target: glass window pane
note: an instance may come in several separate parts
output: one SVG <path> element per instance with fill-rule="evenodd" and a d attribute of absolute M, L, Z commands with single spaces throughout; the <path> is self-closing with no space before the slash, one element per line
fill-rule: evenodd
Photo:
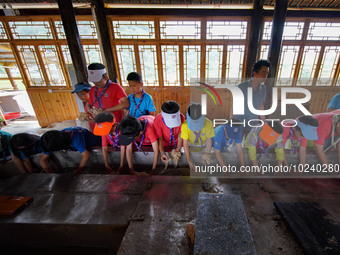
<path fill-rule="evenodd" d="M 7 39 L 8 38 L 6 33 L 2 22 L 0 20 L 0 39 Z"/>
<path fill-rule="evenodd" d="M 221 82 L 222 69 L 223 49 L 223 45 L 207 45 L 206 48 L 206 73 L 205 71 L 206 81 L 210 84 L 220 84 Z"/>
<path fill-rule="evenodd" d="M 126 21 L 122 20 L 120 21 L 112 21 L 115 39 L 155 39 L 155 36 L 154 21 Z"/>
<path fill-rule="evenodd" d="M 66 65 L 70 65 L 72 64 L 72 60 L 69 49 L 68 45 L 61 45 L 62 53 L 63 53 L 64 61 Z"/>
<path fill-rule="evenodd" d="M 8 76 L 5 69 L 6 68 L 8 67 L 0 66 L 0 78 L 8 78 Z"/>
<path fill-rule="evenodd" d="M 12 77 L 16 78 L 17 77 L 21 77 L 20 73 L 17 67 L 16 60 L 12 52 L 12 50 L 9 44 L 7 43 L 0 43 L 0 66 L 5 66 L 6 68 L 10 68 Z"/>
<path fill-rule="evenodd" d="M 139 48 L 139 52 L 140 62 L 144 86 L 159 86 L 158 73 L 157 65 L 157 61 L 156 46 L 154 45 L 141 45 L 137 48 Z"/>
<path fill-rule="evenodd" d="M 244 63 L 244 56 L 245 46 L 243 45 L 228 45 L 227 49 L 227 53 L 226 74 L 226 83 L 230 85 L 236 85 L 241 82 Z"/>
<path fill-rule="evenodd" d="M 46 45 L 42 46 L 39 46 L 40 53 L 44 63 L 45 69 L 47 73 L 49 81 L 50 86 L 66 86 L 66 82 L 60 65 L 56 49 L 57 48 L 53 45 Z"/>
<path fill-rule="evenodd" d="M 14 80 L 15 78 L 15 83 L 18 87 L 20 89 L 25 89 L 25 86 L 22 87 L 22 84 L 20 80 L 16 79 L 17 78 L 21 78 L 21 74 L 18 67 L 16 63 L 16 60 L 12 52 L 12 49 L 8 43 L 0 43 L 0 78 L 10 79 L 9 78 L 10 75 Z M 10 81 L 8 80 L 1 80 L 0 83 L 0 89 L 7 89 L 12 90 L 14 89 Z"/>
<path fill-rule="evenodd" d="M 80 38 L 83 39 L 96 39 L 98 38 L 96 29 L 94 21 L 77 21 L 77 25 Z M 61 39 L 66 39 L 66 37 L 62 21 L 56 21 L 54 22 L 57 33 L 58 38 Z"/>
<path fill-rule="evenodd" d="M 12 90 L 13 88 L 11 82 L 8 80 L 0 80 L 0 90 Z M 2 74 L 4 72 L 5 74 L 4 68 L 0 67 L 0 74 Z M 0 76 L 1 78 L 2 76 L 0 75 Z"/>
<path fill-rule="evenodd" d="M 340 52 L 340 46 L 326 46 L 325 48 L 323 57 L 319 73 L 319 77 L 317 81 L 316 86 L 331 86 L 333 81 L 336 70 L 337 64 L 339 60 Z"/>
<path fill-rule="evenodd" d="M 99 63 L 103 63 L 103 61 L 99 45 L 84 45 L 83 43 L 83 49 L 85 57 L 85 61 L 88 66 L 91 63 L 95 63 L 95 62 Z M 72 61 L 68 46 L 69 45 L 63 45 L 61 46 L 64 58 L 65 64 L 72 64 Z"/>
<path fill-rule="evenodd" d="M 14 89 L 10 81 L 11 80 L 0 80 L 0 90 L 14 90 Z M 22 80 L 15 80 L 15 83 L 19 91 L 20 90 L 26 90 L 26 88 Z"/>
<path fill-rule="evenodd" d="M 176 45 L 162 45 L 161 48 L 162 56 L 162 60 L 163 74 L 164 86 L 180 86 L 179 69 L 179 47 Z"/>
<path fill-rule="evenodd" d="M 14 39 L 53 39 L 49 22 L 45 21 L 12 21 L 14 22 L 9 22 L 9 26 L 12 33 Z"/>
<path fill-rule="evenodd" d="M 278 69 L 278 74 L 276 84 L 278 86 L 291 86 L 293 81 L 294 75 L 295 72 L 297 59 L 299 51 L 299 46 L 283 46 L 281 51 L 280 62 Z"/>
<path fill-rule="evenodd" d="M 268 57 L 269 45 L 262 45 L 261 47 L 260 58 L 258 59 L 268 59 Z"/>
<path fill-rule="evenodd" d="M 29 79 L 31 87 L 32 86 L 45 86 L 45 82 L 39 65 L 38 64 L 37 54 L 36 54 L 34 46 L 28 45 L 23 45 L 21 46 L 17 46 L 18 52 L 21 58 L 23 63 L 23 67 Z"/>
<path fill-rule="evenodd" d="M 304 22 L 285 22 L 283 34 L 283 40 L 301 40 L 304 26 Z M 262 35 L 263 40 L 270 40 L 271 33 L 272 29 L 272 21 L 268 21 L 264 23 L 263 37 Z"/>
<path fill-rule="evenodd" d="M 160 21 L 160 31 L 161 39 L 200 39 L 201 37 L 201 22 L 199 21 Z"/>
<path fill-rule="evenodd" d="M 88 65 L 92 63 L 103 63 L 103 61 L 99 45 L 83 45 L 83 47 L 85 58 L 86 64 Z"/>
<path fill-rule="evenodd" d="M 246 39 L 247 33 L 247 21 L 207 21 L 207 39 Z"/>
<path fill-rule="evenodd" d="M 195 85 L 190 83 L 195 81 L 192 80 L 194 80 L 200 81 L 201 60 L 201 46 L 199 45 L 184 45 L 183 48 L 184 69 L 184 86 Z"/>
<path fill-rule="evenodd" d="M 301 65 L 300 67 L 299 74 L 297 82 L 297 86 L 312 86 L 313 84 L 313 80 L 316 67 L 320 52 L 321 46 L 305 46 L 303 52 Z"/>
<path fill-rule="evenodd" d="M 127 75 L 131 72 L 135 72 L 136 70 L 136 65 L 134 47 L 133 45 L 116 45 L 117 57 L 118 57 L 119 67 L 122 83 L 123 86 L 128 86 L 128 83 L 126 79 Z"/>
<path fill-rule="evenodd" d="M 324 22 L 311 22 L 309 28 L 307 36 L 307 40 L 335 40 L 339 41 L 340 39 L 340 23 Z"/>

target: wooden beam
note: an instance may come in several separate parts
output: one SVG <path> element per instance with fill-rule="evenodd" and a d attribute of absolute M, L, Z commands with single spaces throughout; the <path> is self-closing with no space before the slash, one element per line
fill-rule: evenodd
<path fill-rule="evenodd" d="M 246 65 L 246 78 L 250 78 L 252 75 L 252 67 L 253 63 L 257 61 L 258 54 L 260 46 L 261 34 L 261 29 L 263 21 L 263 7 L 264 1 L 262 0 L 255 0 L 253 6 L 253 12 L 251 24 L 250 39 L 247 56 Z"/>
<path fill-rule="evenodd" d="M 6 68 L 4 68 L 7 75 L 9 79 L 14 90 L 18 90 L 18 88 L 15 81 L 12 76 L 10 69 L 5 67 Z"/>
<path fill-rule="evenodd" d="M 274 81 L 277 75 L 277 69 L 279 64 L 282 42 L 283 33 L 288 4 L 288 0 L 284 0 L 280 1 L 276 1 L 275 6 L 273 18 L 273 23 L 269 48 L 268 55 L 268 59 L 271 63 L 269 74 L 265 84 L 266 84 L 267 94 L 266 93 L 265 109 L 267 109 L 271 106 L 272 102 L 272 88 L 274 85 Z"/>
<path fill-rule="evenodd" d="M 107 73 L 109 77 L 112 81 L 117 82 L 116 66 L 113 55 L 112 46 L 111 46 L 109 33 L 104 5 L 104 0 L 91 0 L 91 10 L 98 34 L 99 45 L 102 53 L 104 63 L 103 63 L 106 67 Z"/>
<path fill-rule="evenodd" d="M 87 82 L 87 68 L 83 50 L 79 34 L 71 0 L 65 0 L 61 1 L 58 1 L 58 4 L 63 25 L 68 45 L 77 80 L 78 83 Z"/>
<path fill-rule="evenodd" d="M 248 9 L 185 9 L 154 9 L 142 8 L 143 15 L 167 16 L 170 15 L 178 16 L 191 17 L 203 16 L 222 17 L 229 16 L 233 17 L 237 16 L 248 17 L 252 16 L 252 10 Z M 339 18 L 339 11 L 336 9 L 333 10 L 320 8 L 317 10 L 290 10 L 286 13 L 288 17 L 309 17 L 318 18 L 322 17 L 333 18 Z M 22 16 L 49 16 L 60 15 L 57 9 L 36 9 L 18 9 L 20 13 L 20 16 L 15 16 L 15 18 Z M 110 8 L 106 10 L 106 15 L 117 15 L 122 16 L 126 15 L 131 16 L 141 16 L 141 9 L 131 8 Z M 91 11 L 86 8 L 75 8 L 74 11 L 76 15 L 91 15 Z M 263 16 L 272 16 L 273 12 L 272 10 L 265 10 Z M 0 17 L 5 15 L 0 13 Z M 338 7 L 340 3 L 334 7 Z"/>

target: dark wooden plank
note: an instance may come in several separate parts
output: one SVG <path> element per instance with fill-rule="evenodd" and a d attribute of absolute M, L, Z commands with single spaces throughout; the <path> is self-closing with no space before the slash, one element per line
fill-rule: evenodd
<path fill-rule="evenodd" d="M 326 210 L 321 207 L 318 203 L 312 202 L 273 202 L 276 208 L 282 217 L 288 227 L 295 237 L 297 241 L 304 250 L 306 255 L 331 255 L 340 254 L 340 225 L 333 221 L 331 217 Z"/>
<path fill-rule="evenodd" d="M 87 82 L 87 68 L 82 46 L 77 26 L 75 15 L 73 9 L 72 0 L 64 0 L 62 1 L 58 1 L 58 4 L 63 25 L 72 61 L 74 67 L 77 80 L 78 83 Z"/>
<path fill-rule="evenodd" d="M 263 21 L 263 0 L 256 0 L 253 4 L 253 12 L 251 25 L 250 38 L 247 57 L 246 66 L 246 78 L 250 78 L 252 75 L 252 67 L 253 63 L 257 61 L 257 57 L 259 50 L 261 37 L 261 29 Z"/>
<path fill-rule="evenodd" d="M 283 0 L 281 1 L 276 1 L 275 6 L 273 18 L 273 24 L 271 34 L 270 43 L 268 51 L 268 59 L 271 63 L 268 78 L 266 81 L 266 89 L 267 89 L 265 105 L 265 109 L 269 109 L 272 104 L 272 88 L 275 84 L 274 83 L 274 78 L 278 75 L 276 75 L 279 64 L 280 55 L 281 51 L 282 43 L 282 39 L 287 10 L 288 0 Z"/>
<path fill-rule="evenodd" d="M 106 67 L 107 73 L 109 77 L 112 81 L 117 82 L 117 78 L 116 67 L 114 60 L 109 31 L 107 22 L 105 9 L 103 0 L 91 0 L 91 7 L 93 18 L 95 22 L 96 27 L 98 34 L 98 38 L 104 61 Z M 122 80 L 126 79 L 122 76 Z"/>
<path fill-rule="evenodd" d="M 3 216 L 11 216 L 21 208 L 26 205 L 31 199 L 32 201 L 32 197 L 25 197 L 7 196 L 0 196 L 0 215 Z"/>

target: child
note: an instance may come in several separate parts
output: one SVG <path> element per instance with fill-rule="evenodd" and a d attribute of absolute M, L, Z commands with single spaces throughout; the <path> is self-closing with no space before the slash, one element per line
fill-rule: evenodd
<path fill-rule="evenodd" d="M 189 144 L 202 146 L 206 144 L 205 154 L 202 157 L 202 161 L 209 164 L 211 161 L 212 137 L 216 136 L 215 135 L 212 123 L 209 119 L 205 118 L 205 116 L 201 114 L 201 104 L 192 104 L 188 107 L 187 116 L 187 120 L 182 124 L 181 131 L 181 137 L 183 140 L 183 145 L 186 158 L 190 168 L 193 169 L 194 165 L 191 161 L 190 155 Z"/>
<path fill-rule="evenodd" d="M 21 173 L 33 173 L 33 167 L 30 158 L 30 156 L 44 152 L 42 150 L 42 149 L 40 141 L 41 137 L 36 135 L 25 133 L 20 133 L 13 136 L 10 142 L 11 146 L 14 156 L 16 159 L 14 161 L 17 165 Z M 51 173 L 50 168 L 46 168 L 45 171 Z"/>
<path fill-rule="evenodd" d="M 214 129 L 215 135 L 213 139 L 213 144 L 215 151 L 215 156 L 217 160 L 221 166 L 226 166 L 226 165 L 220 153 L 221 149 L 225 147 L 228 148 L 235 142 L 236 149 L 237 151 L 241 166 L 244 166 L 244 154 L 242 148 L 242 132 L 243 128 L 241 124 L 239 124 L 240 120 L 233 118 L 228 121 L 228 123 L 219 126 Z"/>
<path fill-rule="evenodd" d="M 161 159 L 165 164 L 169 159 L 164 151 L 164 147 L 168 147 L 168 151 L 171 151 L 171 148 L 174 148 L 179 153 L 182 146 L 183 141 L 180 135 L 181 131 L 181 126 L 185 119 L 184 115 L 180 113 L 180 107 L 178 103 L 174 101 L 168 101 L 163 104 L 161 108 L 162 112 L 158 114 L 155 118 L 154 123 L 154 127 L 158 137 L 159 137 L 159 148 Z"/>
<path fill-rule="evenodd" d="M 290 151 L 296 154 L 298 146 L 303 138 L 305 138 L 308 140 L 317 140 L 318 138 L 317 132 L 317 128 L 319 125 L 319 121 L 312 116 L 311 116 L 305 115 L 307 116 L 302 116 L 296 119 L 297 126 L 293 127 L 295 123 L 296 122 L 285 122 L 285 127 L 283 128 L 284 130 L 282 135 L 283 141 L 283 145 L 284 149 L 286 144 L 287 140 L 290 140 L 292 147 Z M 286 154 L 284 157 L 284 162 L 287 167 L 288 163 L 286 159 Z M 292 126 L 287 126 L 290 125 Z"/>
<path fill-rule="evenodd" d="M 125 151 L 129 168 L 131 174 L 140 175 L 142 173 L 135 172 L 134 169 L 132 159 L 132 153 L 133 141 L 138 149 L 138 151 L 142 151 L 141 148 L 142 145 L 148 145 L 152 144 L 152 147 L 154 152 L 153 165 L 150 174 L 151 175 L 153 174 L 156 168 L 158 161 L 158 138 L 156 133 L 154 129 L 154 117 L 149 115 L 143 116 L 137 119 L 131 116 L 125 116 L 120 124 L 120 129 L 119 142 L 121 145 L 121 161 L 120 168 L 122 168 L 124 163 Z M 138 145 L 136 141 L 139 141 Z"/>
<path fill-rule="evenodd" d="M 246 136 L 245 146 L 248 150 L 249 158 L 254 166 L 258 166 L 257 158 L 261 157 L 264 152 L 269 158 L 268 149 L 274 147 L 276 154 L 276 158 L 278 162 L 278 166 L 281 166 L 284 159 L 284 153 L 282 137 L 283 129 L 281 125 L 278 121 L 274 121 L 270 124 L 266 123 L 261 127 L 255 127 L 251 129 L 250 133 Z M 256 152 L 258 148 L 258 153 Z M 273 125 L 273 127 L 270 126 Z"/>
<path fill-rule="evenodd" d="M 96 137 L 91 132 L 86 129 L 79 127 L 69 127 L 71 128 L 66 128 L 60 131 L 54 130 L 46 132 L 41 138 L 41 142 L 42 148 L 44 152 L 40 159 L 40 163 L 44 171 L 51 172 L 51 170 L 48 165 L 48 162 L 51 152 L 55 151 L 66 150 L 80 151 L 82 157 L 81 161 L 76 172 L 76 175 L 82 171 L 89 159 L 90 155 L 89 151 L 90 147 L 97 145 Z"/>
<path fill-rule="evenodd" d="M 130 103 L 130 107 L 128 109 L 128 114 L 136 118 L 138 118 L 141 116 L 146 115 L 150 115 L 155 116 L 155 113 L 156 109 L 151 95 L 150 95 L 143 90 L 143 82 L 141 76 L 136 72 L 132 72 L 128 74 L 127 78 L 129 85 L 130 88 L 132 92 L 128 97 Z"/>
<path fill-rule="evenodd" d="M 118 122 L 120 122 L 123 116 L 122 110 L 129 107 L 129 101 L 126 96 L 124 89 L 118 84 L 109 80 L 107 75 L 105 66 L 100 63 L 93 63 L 88 66 L 88 81 L 93 82 L 95 86 L 90 89 L 89 94 L 89 100 L 86 108 L 84 109 L 87 111 L 92 108 L 101 109 L 106 112 L 111 112 L 115 117 Z"/>
<path fill-rule="evenodd" d="M 89 100 L 89 92 L 92 86 L 85 82 L 81 82 L 83 83 L 79 83 L 74 86 L 74 90 L 71 92 L 72 94 L 76 93 L 78 97 L 83 103 L 84 107 L 85 107 Z M 77 126 L 81 126 L 87 129 L 92 130 L 93 130 L 94 126 L 94 125 L 93 121 L 94 117 L 92 113 L 92 109 L 88 109 L 87 108 L 88 112 L 81 112 L 80 114 L 76 120 L 76 124 Z"/>
<path fill-rule="evenodd" d="M 81 82 L 83 83 L 79 83 L 74 86 L 74 90 L 71 92 L 72 94 L 76 93 L 80 100 L 83 102 L 84 106 L 86 105 L 86 104 L 89 100 L 89 92 L 92 86 L 89 84 L 85 82 Z"/>
<path fill-rule="evenodd" d="M 319 124 L 316 130 L 317 132 L 317 136 L 314 140 L 314 148 L 321 164 L 325 164 L 328 165 L 328 161 L 327 156 L 324 150 L 325 146 L 326 141 L 331 138 L 332 133 L 333 121 L 333 117 L 340 114 L 340 109 L 331 112 L 314 114 L 313 117 L 318 120 Z M 307 152 L 306 150 L 307 142 L 307 138 L 302 138 L 300 142 L 299 156 L 300 164 L 305 165 L 306 163 Z M 340 137 L 340 122 L 338 121 L 335 125 L 334 136 Z M 338 151 L 338 162 L 340 165 L 340 143 L 337 143 L 336 147 Z"/>
<path fill-rule="evenodd" d="M 12 137 L 12 134 L 9 133 L 4 131 L 0 131 L 0 163 L 3 164 L 4 164 L 12 158 L 13 158 L 12 150 L 10 145 L 10 141 Z M 0 122 L 1 124 L 2 122 L 2 121 Z M 0 127 L 1 129 L 1 125 Z"/>
<path fill-rule="evenodd" d="M 95 119 L 95 123 L 94 131 L 93 133 L 98 136 L 101 136 L 102 140 L 102 152 L 105 165 L 106 169 L 108 173 L 114 173 L 113 169 L 109 166 L 108 157 L 108 144 L 112 145 L 114 149 L 121 147 L 118 143 L 119 131 L 119 123 L 115 122 L 115 120 L 114 115 L 110 113 L 105 112 L 97 115 Z"/>

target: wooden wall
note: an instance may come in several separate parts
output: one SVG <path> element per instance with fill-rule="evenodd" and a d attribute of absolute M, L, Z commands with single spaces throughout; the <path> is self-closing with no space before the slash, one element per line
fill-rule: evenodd
<path fill-rule="evenodd" d="M 75 98 L 75 95 L 71 94 L 71 90 L 54 90 L 50 94 L 47 89 L 38 89 L 28 88 L 28 93 L 40 125 L 44 127 L 54 122 L 59 122 L 65 120 L 73 120 L 77 118 L 79 114 L 79 112 Z M 200 92 L 193 89 L 195 93 L 190 93 L 190 87 L 178 88 L 174 87 L 164 88 L 144 87 L 144 90 L 152 96 L 157 110 L 157 114 L 161 112 L 161 105 L 166 101 L 173 100 L 179 103 L 181 108 L 181 112 L 186 116 L 186 112 L 189 105 L 192 102 L 200 103 Z M 332 97 L 339 92 L 339 88 L 323 88 L 307 88 L 311 91 L 312 97 L 309 103 L 309 110 L 312 114 L 326 111 L 329 103 Z M 210 119 L 214 119 L 223 118 L 228 119 L 231 111 L 232 103 L 232 98 L 231 93 L 217 89 L 217 91 L 221 97 L 223 103 L 222 107 L 216 97 L 217 106 L 211 99 L 208 95 L 208 112 L 207 117 Z M 289 98 L 295 98 L 304 97 L 302 94 L 289 94 Z M 124 87 L 126 94 L 130 93 L 129 88 Z M 280 98 L 280 88 L 278 97 Z M 289 113 L 287 113 L 287 118 L 289 117 Z M 194 97 L 190 94 L 197 95 Z"/>
<path fill-rule="evenodd" d="M 52 90 L 50 94 L 48 89 L 38 89 L 28 88 L 27 91 L 36 114 L 36 116 L 40 126 L 45 127 L 52 123 L 61 121 L 66 120 L 73 120 L 77 118 L 79 114 L 79 112 L 75 97 L 71 92 L 73 90 Z"/>
<path fill-rule="evenodd" d="M 161 111 L 161 107 L 162 103 L 168 100 L 172 100 L 177 101 L 180 105 L 182 113 L 186 116 L 186 112 L 187 108 L 191 102 L 200 102 L 200 92 L 194 91 L 195 97 L 190 96 L 190 88 L 185 87 L 183 88 L 152 88 L 144 87 L 144 90 L 152 96 L 158 113 Z M 311 99 L 308 104 L 309 110 L 312 114 L 323 112 L 327 111 L 328 104 L 333 96 L 340 92 L 340 88 L 322 87 L 304 87 L 311 92 Z M 221 98 L 223 104 L 222 107 L 216 97 L 215 97 L 217 104 L 216 106 L 210 97 L 211 96 L 207 96 L 208 100 L 208 112 L 207 116 L 209 119 L 222 118 L 228 119 L 231 111 L 232 105 L 232 97 L 230 92 L 222 91 L 218 88 L 217 91 L 221 97 Z M 288 94 L 288 98 L 300 98 L 305 96 L 298 93 L 296 94 L 292 93 Z M 278 92 L 278 97 L 280 102 L 281 95 L 279 87 Z M 128 88 L 125 88 L 127 94 L 130 93 Z M 289 111 L 285 119 L 289 118 Z"/>

